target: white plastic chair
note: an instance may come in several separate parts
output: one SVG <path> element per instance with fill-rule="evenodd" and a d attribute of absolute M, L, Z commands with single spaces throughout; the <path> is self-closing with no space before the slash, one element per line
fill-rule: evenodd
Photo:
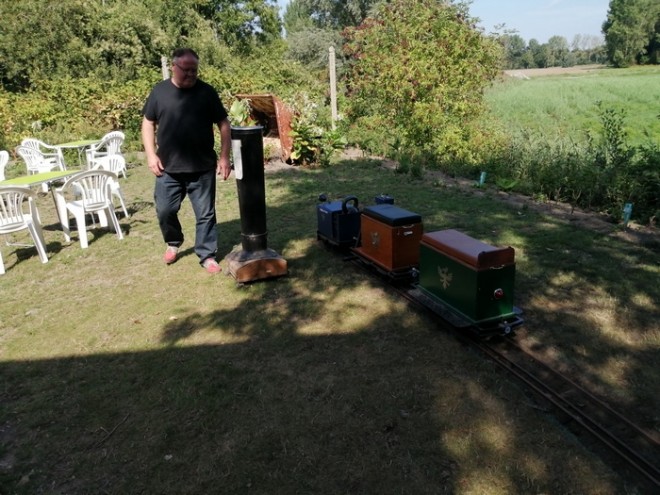
<path fill-rule="evenodd" d="M 59 161 L 52 157 L 45 155 L 42 151 L 30 146 L 21 145 L 16 148 L 17 154 L 21 157 L 26 165 L 28 175 L 51 171 L 55 169 L 65 170 Z M 42 192 L 48 192 L 48 185 L 44 183 L 42 186 Z"/>
<path fill-rule="evenodd" d="M 4 150 L 0 150 L 0 181 L 4 181 L 5 179 L 5 168 L 9 160 L 9 154 L 8 152 Z"/>
<path fill-rule="evenodd" d="M 101 140 L 98 144 L 89 146 L 86 150 L 86 156 L 88 168 L 91 168 L 95 160 L 101 157 L 116 155 L 121 155 L 121 147 L 125 139 L 124 133 L 120 131 L 113 131 L 103 136 Z M 124 168 L 120 172 L 126 179 L 126 167 L 124 161 Z"/>
<path fill-rule="evenodd" d="M 35 138 L 26 138 L 21 141 L 20 146 L 31 148 L 39 152 L 43 155 L 43 159 L 49 163 L 53 164 L 51 170 L 55 168 L 62 170 L 66 170 L 66 167 L 62 150 L 56 146 L 50 145 L 42 141 Z"/>
<path fill-rule="evenodd" d="M 8 234 L 27 229 L 31 235 L 38 253 L 40 259 L 42 263 L 47 263 L 48 259 L 45 248 L 45 244 L 37 210 L 35 202 L 35 193 L 28 188 L 24 187 L 10 186 L 2 186 L 0 189 L 0 234 Z M 0 252 L 0 274 L 5 274 L 4 263 Z M 29 212 L 25 211 L 26 197 L 29 208 Z"/>
<path fill-rule="evenodd" d="M 70 177 L 61 188 L 54 190 L 59 214 L 61 220 L 66 242 L 71 241 L 69 223 L 68 212 L 72 213 L 76 220 L 81 248 L 88 248 L 88 243 L 86 215 L 95 213 L 99 215 L 101 226 L 108 223 L 103 221 L 109 217 L 119 240 L 124 238 L 115 212 L 109 183 L 111 179 L 118 180 L 114 173 L 104 170 L 88 170 L 76 174 Z"/>
<path fill-rule="evenodd" d="M 111 155 L 94 159 L 91 163 L 91 169 L 96 170 L 98 169 L 113 172 L 118 177 L 119 173 L 125 170 L 125 158 L 121 155 Z M 118 198 L 125 216 L 127 218 L 130 216 L 127 210 L 122 190 L 118 178 L 109 180 L 112 195 Z"/>

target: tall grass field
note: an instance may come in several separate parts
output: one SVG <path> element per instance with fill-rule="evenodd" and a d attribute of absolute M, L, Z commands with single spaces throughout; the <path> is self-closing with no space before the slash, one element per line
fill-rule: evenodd
<path fill-rule="evenodd" d="M 495 84 L 486 94 L 486 99 L 491 110 L 510 132 L 522 131 L 540 134 L 549 137 L 558 137 L 581 141 L 587 138 L 587 132 L 598 133 L 601 129 L 599 114 L 599 103 L 604 107 L 623 111 L 625 116 L 625 129 L 631 145 L 639 145 L 651 141 L 658 142 L 660 138 L 660 67 L 654 66 L 624 69 L 600 68 L 592 70 L 571 70 L 563 73 L 538 77 L 526 76 L 524 72 L 514 73 Z"/>
<path fill-rule="evenodd" d="M 633 219 L 642 224 L 654 224 L 660 216 L 660 67 L 618 69 L 590 66 L 562 69 L 556 68 L 509 72 L 488 89 L 485 96 L 491 117 L 502 138 L 501 143 L 487 151 L 486 163 L 482 165 L 500 189 L 512 190 L 535 197 L 541 201 L 559 201 L 608 214 L 615 223 L 621 221 L 621 213 L 626 204 L 633 205 Z"/>

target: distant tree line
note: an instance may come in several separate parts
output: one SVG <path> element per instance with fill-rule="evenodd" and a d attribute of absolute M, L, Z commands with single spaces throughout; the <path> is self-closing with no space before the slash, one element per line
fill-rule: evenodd
<path fill-rule="evenodd" d="M 540 68 L 600 63 L 620 67 L 636 64 L 657 64 L 660 60 L 660 2 L 656 0 L 612 0 L 609 5 L 607 17 L 602 26 L 602 34 L 577 34 L 570 42 L 562 36 L 552 36 L 546 44 L 531 38 L 528 43 L 514 31 L 504 29 L 504 25 L 497 26 L 495 32 L 487 34 L 497 39 L 503 48 L 502 69 Z M 344 41 L 342 32 L 345 28 L 359 25 L 382 4 L 391 3 L 391 0 L 291 0 L 282 18 L 289 48 L 289 56 L 311 67 L 322 68 L 327 65 L 327 46 L 331 44 L 338 49 L 340 63 L 344 62 L 341 51 Z M 469 9 L 469 4 L 461 1 L 453 1 L 464 9 Z"/>
<path fill-rule="evenodd" d="M 513 30 L 507 30 L 504 25 L 495 26 L 495 32 L 491 33 L 502 45 L 504 57 L 503 69 L 543 68 L 560 66 L 564 67 L 596 63 L 622 67 L 638 64 L 660 64 L 660 2 L 656 0 L 612 0 L 609 5 L 607 18 L 602 25 L 603 36 L 595 35 L 576 35 L 570 43 L 563 36 L 553 36 L 545 43 L 539 43 L 535 38 L 527 42 Z"/>
<path fill-rule="evenodd" d="M 503 69 L 520 69 L 558 67 L 569 67 L 577 65 L 607 63 L 607 57 L 603 38 L 595 35 L 576 35 L 570 45 L 564 36 L 552 36 L 547 43 L 540 43 L 535 39 L 531 39 L 528 43 L 519 35 L 507 32 L 495 35 L 503 48 Z"/>

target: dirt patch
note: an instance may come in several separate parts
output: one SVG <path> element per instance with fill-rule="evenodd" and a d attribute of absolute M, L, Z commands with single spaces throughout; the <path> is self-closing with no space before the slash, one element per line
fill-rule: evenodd
<path fill-rule="evenodd" d="M 582 65 L 570 67 L 553 67 L 545 68 L 523 69 L 507 70 L 503 73 L 508 76 L 520 79 L 528 79 L 536 77 L 577 74 L 583 75 L 583 74 L 600 70 L 605 68 L 606 66 L 598 64 L 591 65 Z"/>

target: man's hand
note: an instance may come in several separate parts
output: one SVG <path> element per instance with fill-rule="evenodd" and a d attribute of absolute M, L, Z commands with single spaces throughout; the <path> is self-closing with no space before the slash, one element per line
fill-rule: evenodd
<path fill-rule="evenodd" d="M 221 176 L 223 180 L 227 180 L 227 179 L 231 173 L 231 166 L 228 158 L 221 157 L 218 159 L 216 172 L 218 176 Z"/>
<path fill-rule="evenodd" d="M 141 127 L 141 136 L 147 159 L 147 165 L 154 175 L 158 177 L 162 176 L 164 168 L 156 152 L 156 148 L 155 137 L 157 125 L 154 121 L 150 121 L 144 116 Z"/>
<path fill-rule="evenodd" d="M 147 163 L 149 168 L 155 176 L 159 177 L 163 175 L 164 168 L 158 156 L 155 154 L 147 157 Z"/>

